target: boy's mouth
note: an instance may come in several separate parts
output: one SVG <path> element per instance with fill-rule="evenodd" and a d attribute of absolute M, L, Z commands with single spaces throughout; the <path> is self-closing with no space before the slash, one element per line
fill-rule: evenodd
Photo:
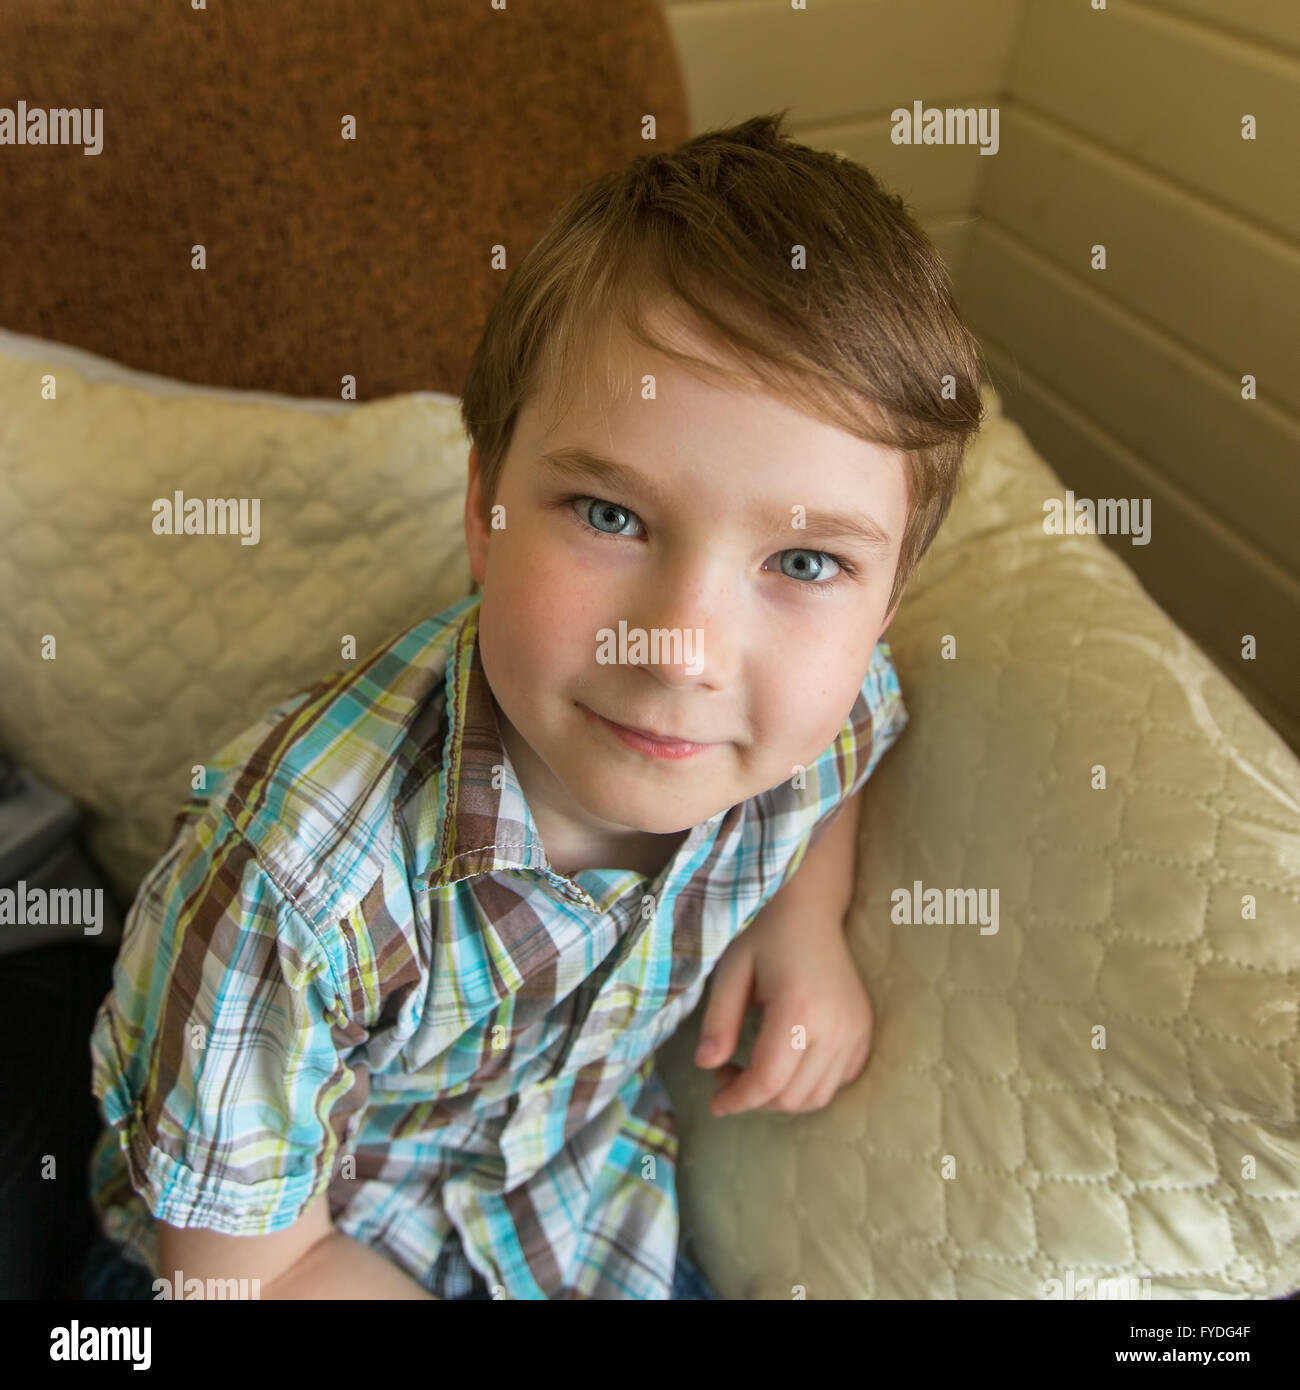
<path fill-rule="evenodd" d="M 654 733 L 632 726 L 624 725 L 608 719 L 583 705 L 579 704 L 579 708 L 617 736 L 628 746 L 654 757 L 673 760 L 692 756 L 716 745 L 711 743 L 702 743 Z"/>

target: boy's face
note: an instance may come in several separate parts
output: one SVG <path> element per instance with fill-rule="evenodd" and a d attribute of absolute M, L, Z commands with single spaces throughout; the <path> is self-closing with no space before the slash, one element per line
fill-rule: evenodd
<path fill-rule="evenodd" d="M 825 751 L 849 715 L 887 615 L 908 501 L 902 455 L 797 412 L 771 396 L 703 380 L 611 326 L 562 417 L 556 421 L 549 389 L 528 401 L 518 416 L 496 497 L 499 530 L 483 519 L 477 452 L 471 452 L 466 524 L 472 575 L 482 586 L 479 651 L 497 705 L 502 736 L 553 864 L 563 854 L 587 867 L 618 867 L 617 848 L 682 831 L 786 780 Z M 630 745 L 599 718 L 708 745 L 691 756 L 667 759 Z M 628 481 L 564 473 L 542 458 L 561 449 L 582 449 L 625 465 Z M 888 541 L 877 551 L 840 528 L 848 515 L 871 519 Z M 677 629 L 679 644 L 634 651 L 634 630 Z M 706 347 L 679 326 L 672 341 L 704 356 Z M 654 376 L 656 399 L 641 399 L 644 375 Z M 607 385 L 605 345 L 620 386 Z"/>

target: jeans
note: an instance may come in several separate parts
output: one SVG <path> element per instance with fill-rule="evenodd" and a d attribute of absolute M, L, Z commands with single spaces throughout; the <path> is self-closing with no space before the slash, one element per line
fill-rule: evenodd
<path fill-rule="evenodd" d="M 89 1254 L 82 1272 L 82 1296 L 88 1300 L 154 1300 L 153 1275 L 110 1238 L 102 1235 Z M 715 1300 L 719 1298 L 690 1258 L 679 1248 L 671 1296 L 672 1300 Z M 480 1292 L 464 1296 L 469 1300 L 482 1300 L 486 1296 Z"/>

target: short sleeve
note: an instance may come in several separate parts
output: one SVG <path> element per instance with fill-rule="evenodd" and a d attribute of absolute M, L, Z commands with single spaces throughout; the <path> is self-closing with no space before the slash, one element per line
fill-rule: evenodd
<path fill-rule="evenodd" d="M 349 1111 L 356 1108 L 353 1074 L 343 1060 L 353 1045 L 344 1011 L 344 985 L 321 942 L 222 809 L 215 808 L 182 828 L 165 856 L 146 877 L 128 915 L 110 990 L 97 1013 L 91 1039 L 93 1087 L 106 1123 L 114 1129 L 133 1185 L 155 1218 L 178 1227 L 198 1227 L 233 1235 L 267 1234 L 290 1225 L 327 1184 Z"/>
<path fill-rule="evenodd" d="M 816 804 L 815 819 L 808 837 L 808 845 L 815 843 L 850 798 L 863 787 L 888 749 L 896 742 L 909 720 L 888 643 L 879 640 L 874 648 L 868 670 L 847 720 L 836 739 L 808 770 L 809 791 Z"/>

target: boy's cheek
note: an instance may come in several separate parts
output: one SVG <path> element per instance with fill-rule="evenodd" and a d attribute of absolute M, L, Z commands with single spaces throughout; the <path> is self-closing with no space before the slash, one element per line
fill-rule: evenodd
<path fill-rule="evenodd" d="M 585 622 L 592 629 L 591 644 L 594 651 L 598 609 L 602 614 L 610 608 L 610 585 L 599 571 L 577 563 L 551 546 L 523 546 L 511 559 L 502 576 L 507 591 L 510 610 L 522 625 L 544 623 L 553 632 L 579 627 Z"/>

